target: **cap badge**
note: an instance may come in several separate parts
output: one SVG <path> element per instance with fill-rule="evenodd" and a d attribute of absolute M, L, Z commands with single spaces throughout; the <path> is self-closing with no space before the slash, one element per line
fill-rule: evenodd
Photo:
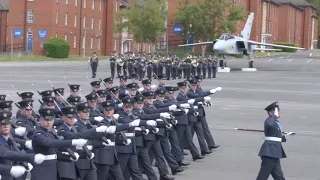
<path fill-rule="evenodd" d="M 78 98 L 76 96 L 75 101 L 78 101 Z"/>
<path fill-rule="evenodd" d="M 88 107 L 88 104 L 87 103 L 83 106 Z"/>
<path fill-rule="evenodd" d="M 49 110 L 47 110 L 47 114 L 50 114 L 52 112 Z"/>
<path fill-rule="evenodd" d="M 49 98 L 49 101 L 52 101 L 52 98 Z"/>
<path fill-rule="evenodd" d="M 74 90 L 76 87 L 77 86 L 73 86 Z"/>
<path fill-rule="evenodd" d="M 30 94 L 28 93 L 25 95 L 30 96 Z"/>
<path fill-rule="evenodd" d="M 70 112 L 73 112 L 73 109 L 70 109 Z"/>
<path fill-rule="evenodd" d="M 9 105 L 11 103 L 7 102 L 6 105 Z"/>
<path fill-rule="evenodd" d="M 7 114 L 5 113 L 4 112 L 3 117 L 7 117 Z"/>

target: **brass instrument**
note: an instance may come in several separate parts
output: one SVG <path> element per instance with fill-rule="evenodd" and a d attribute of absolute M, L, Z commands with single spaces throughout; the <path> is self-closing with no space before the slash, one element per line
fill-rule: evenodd
<path fill-rule="evenodd" d="M 116 62 L 119 66 L 123 66 L 124 64 L 123 60 L 120 58 L 118 58 L 117 57 Z"/>
<path fill-rule="evenodd" d="M 199 61 L 198 63 L 197 59 L 193 59 L 191 62 L 191 65 L 195 67 L 198 67 L 199 65 Z"/>

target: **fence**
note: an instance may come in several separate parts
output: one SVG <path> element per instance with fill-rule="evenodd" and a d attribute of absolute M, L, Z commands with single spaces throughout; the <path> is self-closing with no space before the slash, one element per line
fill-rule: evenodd
<path fill-rule="evenodd" d="M 171 53 L 181 52 L 190 53 L 197 49 L 197 51 L 201 52 L 201 47 L 199 46 L 193 46 L 179 47 L 179 45 L 184 44 L 185 44 L 185 42 L 181 40 L 169 40 L 168 48 L 168 52 Z M 156 51 L 159 52 L 167 52 L 167 48 L 166 43 L 165 41 L 159 41 L 156 46 Z M 211 52 L 210 49 L 212 49 L 212 45 L 208 45 L 207 48 L 207 52 Z"/>
<path fill-rule="evenodd" d="M 26 51 L 26 44 L 13 44 L 13 48 L 12 46 L 13 52 L 22 52 Z M 11 52 L 11 44 L 7 44 L 3 45 L 0 45 L 0 53 L 7 53 Z"/>

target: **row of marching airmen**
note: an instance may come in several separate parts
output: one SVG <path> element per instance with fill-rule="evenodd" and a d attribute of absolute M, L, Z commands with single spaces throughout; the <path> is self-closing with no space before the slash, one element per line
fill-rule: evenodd
<path fill-rule="evenodd" d="M 196 76 L 189 80 L 179 82 L 174 86 L 166 86 L 166 75 L 158 73 L 157 77 L 160 84 L 156 85 L 148 78 L 138 82 L 138 78 L 132 78 L 129 83 L 128 77 L 124 75 L 119 77 L 119 86 L 114 86 L 114 79 L 111 77 L 90 82 L 93 91 L 86 95 L 81 89 L 79 84 L 68 84 L 70 91 L 70 96 L 66 96 L 65 89 L 52 86 L 53 90 L 37 91 L 37 96 L 32 92 L 16 92 L 22 100 L 16 102 L 8 95 L 0 95 L 0 169 L 1 179 L 8 180 L 16 179 L 24 180 L 31 175 L 31 180 L 115 180 L 143 180 L 145 176 L 150 180 L 172 180 L 176 174 L 185 171 L 190 163 L 184 160 L 184 156 L 191 154 L 193 161 L 203 159 L 219 146 L 214 141 L 207 122 L 205 108 L 210 106 L 211 95 L 221 91 L 221 87 L 204 91 L 201 86 L 202 76 Z M 193 140 L 194 134 L 198 137 L 199 147 Z M 40 102 L 40 108 L 36 110 L 34 102 Z M 13 105 L 18 106 L 18 112 L 13 112 Z M 159 173 L 155 173 L 154 166 L 158 169 Z M 85 95 L 81 98 L 80 93 Z M 131 77 L 135 77 L 132 73 Z"/>

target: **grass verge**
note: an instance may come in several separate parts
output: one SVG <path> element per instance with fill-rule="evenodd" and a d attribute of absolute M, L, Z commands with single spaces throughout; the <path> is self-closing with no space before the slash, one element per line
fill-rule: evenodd
<path fill-rule="evenodd" d="M 84 57 L 84 58 L 81 56 L 70 56 L 67 58 L 60 59 L 37 55 L 17 56 L 13 56 L 13 58 L 9 55 L 0 55 L 0 62 L 33 62 L 50 61 L 87 61 L 89 58 L 89 56 Z M 106 56 L 99 56 L 100 61 L 101 60 L 105 60 L 109 58 Z"/>

